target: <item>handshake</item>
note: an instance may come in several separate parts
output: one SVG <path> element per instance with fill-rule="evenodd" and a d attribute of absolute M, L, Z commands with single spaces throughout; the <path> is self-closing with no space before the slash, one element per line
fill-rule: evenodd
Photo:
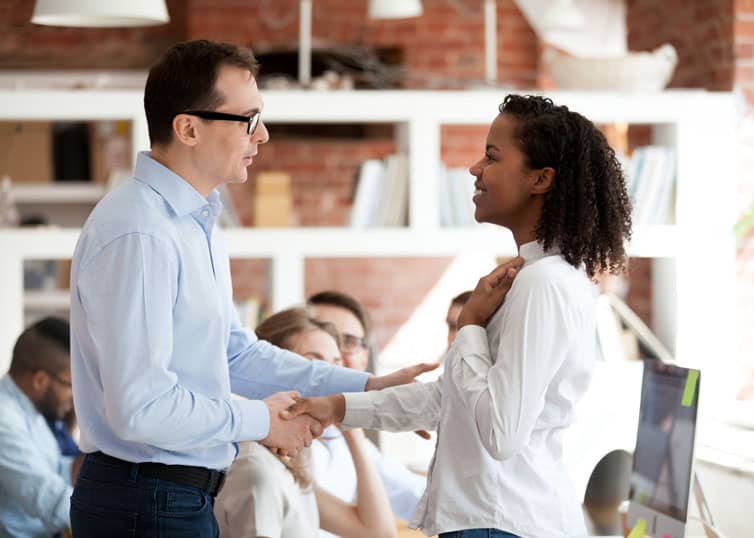
<path fill-rule="evenodd" d="M 320 397 L 304 398 L 296 391 L 274 393 L 264 400 L 270 415 L 269 435 L 259 443 L 275 449 L 282 455 L 294 456 L 305 447 L 309 447 L 313 439 L 321 435 L 324 429 L 331 424 L 342 422 L 346 409 L 345 396 L 341 394 Z M 383 376 L 369 376 L 364 391 L 376 390 L 414 382 L 418 375 L 437 368 L 437 364 L 423 363 L 404 368 Z M 429 438 L 426 432 L 417 432 L 421 437 Z"/>
<path fill-rule="evenodd" d="M 288 391 L 274 394 L 264 400 L 270 414 L 270 427 L 268 436 L 260 442 L 264 445 L 276 449 L 281 455 L 294 456 L 303 448 L 310 446 L 313 439 L 320 436 L 325 428 L 331 424 L 342 421 L 345 413 L 345 397 L 341 394 L 323 397 L 304 398 L 296 391 Z"/>

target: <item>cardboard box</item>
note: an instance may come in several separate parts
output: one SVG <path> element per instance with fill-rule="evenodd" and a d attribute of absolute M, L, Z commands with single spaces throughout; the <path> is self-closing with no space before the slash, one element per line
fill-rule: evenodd
<path fill-rule="evenodd" d="M 53 175 L 51 122 L 31 122 L 5 121 L 0 123 L 0 176 L 8 175 L 14 183 L 30 182 L 35 183 L 53 181 Z"/>
<path fill-rule="evenodd" d="M 290 187 L 290 175 L 283 172 L 262 172 L 256 178 L 256 193 L 254 203 L 254 227 L 286 227 L 290 225 L 292 206 Z"/>

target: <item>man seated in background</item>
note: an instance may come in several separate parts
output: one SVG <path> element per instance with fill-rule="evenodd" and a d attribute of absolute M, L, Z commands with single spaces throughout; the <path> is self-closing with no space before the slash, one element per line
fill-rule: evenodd
<path fill-rule="evenodd" d="M 46 422 L 60 420 L 73 406 L 71 383 L 69 323 L 63 319 L 48 317 L 30 326 L 20 335 L 14 347 L 9 372 L 0 379 L 0 497 L 0 536 L 31 538 L 53 535 L 68 530 L 71 489 L 82 458 L 63 456 L 53 433 Z"/>

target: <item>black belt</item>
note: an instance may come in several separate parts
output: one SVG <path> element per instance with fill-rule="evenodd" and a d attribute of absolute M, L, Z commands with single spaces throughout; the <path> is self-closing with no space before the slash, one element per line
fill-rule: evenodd
<path fill-rule="evenodd" d="M 180 465 L 169 465 L 160 463 L 146 462 L 137 464 L 113 457 L 98 451 L 87 455 L 88 456 L 111 465 L 115 465 L 124 467 L 138 465 L 140 475 L 152 478 L 169 481 L 182 485 L 195 487 L 214 497 L 219 493 L 225 481 L 226 472 L 209 469 L 203 467 Z"/>

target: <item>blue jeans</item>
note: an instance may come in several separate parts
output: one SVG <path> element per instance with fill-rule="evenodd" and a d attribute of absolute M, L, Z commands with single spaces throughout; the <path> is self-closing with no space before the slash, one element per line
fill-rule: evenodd
<path fill-rule="evenodd" d="M 141 538 L 182 537 L 218 538 L 219 532 L 213 512 L 214 498 L 197 488 L 139 475 L 139 465 L 119 466 L 87 457 L 81 467 L 71 500 L 71 531 L 76 538 L 114 538 L 137 537 Z"/>
<path fill-rule="evenodd" d="M 438 538 L 520 538 L 517 536 L 502 530 L 482 528 L 484 529 L 469 529 L 465 530 L 448 532 L 439 534 Z"/>

